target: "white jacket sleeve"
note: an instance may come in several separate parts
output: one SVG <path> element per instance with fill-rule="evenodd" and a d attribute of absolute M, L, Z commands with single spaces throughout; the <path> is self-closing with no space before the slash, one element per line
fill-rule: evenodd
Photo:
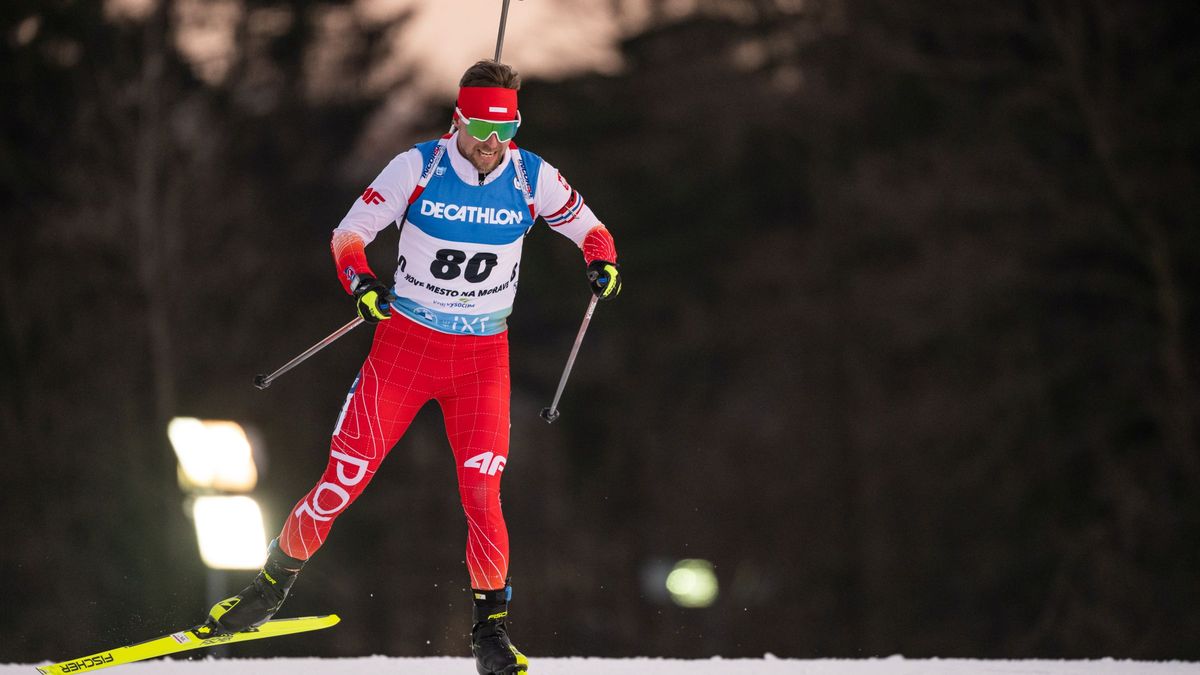
<path fill-rule="evenodd" d="M 365 246 L 371 242 L 380 231 L 387 227 L 403 214 L 407 201 L 418 181 L 421 163 L 419 151 L 414 148 L 395 157 L 352 205 L 347 213 L 332 233 L 331 250 L 340 281 L 347 292 L 351 292 L 351 285 L 354 279 L 362 275 L 374 276 L 370 269 L 365 252 Z"/>
<path fill-rule="evenodd" d="M 335 239 L 342 233 L 357 235 L 365 245 L 370 243 L 378 233 L 400 218 L 419 179 L 421 168 L 421 157 L 418 149 L 412 148 L 394 158 L 355 201 L 334 231 Z"/>
<path fill-rule="evenodd" d="M 558 170 L 544 160 L 538 176 L 535 197 L 535 208 L 553 230 L 572 240 L 577 246 L 582 247 L 588 232 L 602 224 L 585 203 L 582 196 L 572 188 Z"/>

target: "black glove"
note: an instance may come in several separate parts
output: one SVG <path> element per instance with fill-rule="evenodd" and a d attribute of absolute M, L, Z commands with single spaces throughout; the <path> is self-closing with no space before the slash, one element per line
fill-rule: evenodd
<path fill-rule="evenodd" d="M 391 310 L 390 303 L 396 298 L 388 287 L 370 275 L 361 275 L 356 277 L 351 286 L 352 292 L 356 299 L 356 307 L 358 315 L 365 321 L 369 323 L 374 323 L 391 318 Z"/>
<path fill-rule="evenodd" d="M 594 260 L 588 265 L 586 274 L 593 293 L 602 300 L 606 300 L 616 297 L 620 292 L 622 284 L 619 267 L 616 263 L 600 260 Z"/>

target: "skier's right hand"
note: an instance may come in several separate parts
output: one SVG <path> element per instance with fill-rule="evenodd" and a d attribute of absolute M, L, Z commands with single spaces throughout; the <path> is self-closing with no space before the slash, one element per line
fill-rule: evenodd
<path fill-rule="evenodd" d="M 366 275 L 360 275 L 353 281 L 352 292 L 356 299 L 356 307 L 358 315 L 365 321 L 369 323 L 374 323 L 391 318 L 391 310 L 390 303 L 396 298 L 389 288 L 372 276 Z"/>

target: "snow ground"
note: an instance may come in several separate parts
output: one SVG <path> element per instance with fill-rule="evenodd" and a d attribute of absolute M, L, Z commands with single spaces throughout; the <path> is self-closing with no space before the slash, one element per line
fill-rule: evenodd
<path fill-rule="evenodd" d="M 895 656 L 883 659 L 843 660 L 742 659 L 669 660 L 663 659 L 531 658 L 531 673 L 537 675 L 744 675 L 1200 675 L 1200 662 L 1141 662 L 1106 659 L 1088 661 L 924 659 L 907 659 Z M 375 656 L 359 658 L 325 659 L 231 659 L 159 660 L 121 666 L 121 672 L 130 675 L 281 675 L 347 675 L 365 672 L 403 673 L 407 675 L 474 675 L 473 662 L 465 658 L 399 658 Z M 0 675 L 29 675 L 36 672 L 32 665 L 0 665 Z"/>

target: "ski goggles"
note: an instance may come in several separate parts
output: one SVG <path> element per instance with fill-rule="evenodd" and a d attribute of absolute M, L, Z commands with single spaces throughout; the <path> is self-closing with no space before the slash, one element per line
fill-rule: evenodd
<path fill-rule="evenodd" d="M 504 121 L 494 121 L 476 118 L 469 118 L 456 106 L 456 114 L 466 125 L 466 132 L 472 137 L 481 142 L 486 142 L 494 133 L 499 142 L 506 143 L 514 138 L 521 123 L 521 117 L 518 110 L 516 120 Z"/>

